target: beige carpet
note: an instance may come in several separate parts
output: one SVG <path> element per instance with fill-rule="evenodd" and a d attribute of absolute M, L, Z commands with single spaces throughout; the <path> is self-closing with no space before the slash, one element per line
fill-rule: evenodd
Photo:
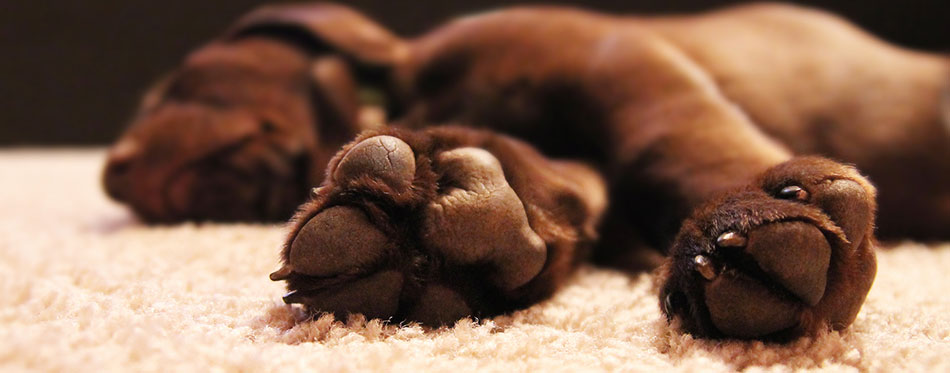
<path fill-rule="evenodd" d="M 571 284 L 550 301 L 511 315 L 490 320 L 462 321 L 453 327 L 429 332 L 418 326 L 397 326 L 356 319 L 341 324 L 326 318 L 301 322 L 299 311 L 281 303 L 282 287 L 266 278 L 274 268 L 284 229 L 279 226 L 239 225 L 183 225 L 148 228 L 134 221 L 124 209 L 106 200 L 97 183 L 103 154 L 100 150 L 0 150 L 0 371 L 273 371 L 277 372 L 382 370 L 391 371 L 726 371 L 745 369 L 756 371 L 814 370 L 829 371 L 950 371 L 950 244 L 930 247 L 909 243 L 879 254 L 879 276 L 861 313 L 851 329 L 785 345 L 695 340 L 670 329 L 660 315 L 649 274 L 632 275 L 586 267 Z"/>

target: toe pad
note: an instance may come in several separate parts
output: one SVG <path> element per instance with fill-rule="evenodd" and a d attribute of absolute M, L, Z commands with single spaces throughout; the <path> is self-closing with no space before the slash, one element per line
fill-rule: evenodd
<path fill-rule="evenodd" d="M 387 237 L 370 222 L 364 213 L 357 208 L 346 206 L 337 206 L 326 209 L 309 220 L 298 232 L 291 245 L 288 262 L 293 271 L 304 275 L 323 277 L 352 272 L 359 272 L 376 261 L 384 254 L 387 243 Z"/>
<path fill-rule="evenodd" d="M 779 283 L 806 303 L 813 306 L 819 302 L 825 292 L 831 252 L 831 248 L 826 238 L 814 225 L 802 222 L 785 222 L 765 225 L 749 232 L 749 243 L 746 251 L 754 257 L 759 266 Z"/>
<path fill-rule="evenodd" d="M 341 183 L 365 175 L 378 179 L 395 188 L 403 189 L 411 186 L 414 177 L 416 165 L 414 153 L 409 145 L 396 137 L 381 135 L 366 139 L 356 144 L 343 156 L 333 174 L 334 179 Z"/>
<path fill-rule="evenodd" d="M 760 337 L 794 326 L 798 321 L 799 307 L 795 302 L 778 297 L 760 283 L 741 274 L 726 273 L 707 285 L 705 293 L 705 300 L 713 323 L 718 330 L 727 335 L 747 338 Z"/>
<path fill-rule="evenodd" d="M 530 227 L 524 204 L 507 182 L 500 164 L 496 158 L 484 150 L 473 148 L 460 148 L 440 154 L 438 161 L 440 167 L 444 169 L 450 186 L 445 194 L 439 197 L 427 207 L 423 235 L 428 243 L 434 246 L 451 262 L 461 264 L 491 263 L 495 266 L 494 283 L 504 289 L 512 289 L 527 283 L 540 272 L 546 259 L 546 247 L 544 242 Z"/>

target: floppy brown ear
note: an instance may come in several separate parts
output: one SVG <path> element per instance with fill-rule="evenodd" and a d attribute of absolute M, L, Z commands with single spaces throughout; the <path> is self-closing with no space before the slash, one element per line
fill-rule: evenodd
<path fill-rule="evenodd" d="M 238 20 L 225 34 L 226 41 L 250 37 L 272 38 L 293 45 L 309 54 L 313 59 L 310 77 L 313 83 L 313 95 L 322 137 L 326 141 L 344 143 L 363 130 L 377 126 L 384 116 L 378 111 L 395 109 L 386 105 L 396 102 L 386 98 L 394 96 L 389 74 L 407 59 L 409 51 L 406 42 L 357 11 L 341 5 L 325 3 L 269 5 L 257 9 Z M 384 107 L 363 107 L 360 99 L 366 92 L 375 93 L 379 102 L 369 103 Z"/>
<path fill-rule="evenodd" d="M 173 80 L 174 73 L 166 73 L 150 84 L 140 100 L 135 113 L 136 116 L 141 116 L 151 111 L 164 101 L 167 92 Z"/>
<path fill-rule="evenodd" d="M 312 97 L 318 121 L 321 125 L 319 129 L 322 139 L 329 143 L 337 143 L 341 144 L 349 141 L 357 134 L 367 129 L 374 128 L 381 124 L 377 121 L 368 121 L 365 115 L 360 115 L 365 111 L 364 104 L 360 99 L 360 88 L 353 75 L 349 65 L 341 57 L 331 55 L 315 58 L 311 66 L 310 75 L 312 82 Z"/>
<path fill-rule="evenodd" d="M 238 20 L 226 34 L 226 38 L 239 38 L 251 35 L 259 35 L 280 38 L 298 45 L 314 55 L 335 54 L 342 56 L 357 66 L 369 68 L 385 68 L 397 65 L 407 57 L 408 49 L 405 42 L 375 22 L 354 10 L 344 6 L 326 3 L 296 4 L 268 5 L 257 9 Z"/>

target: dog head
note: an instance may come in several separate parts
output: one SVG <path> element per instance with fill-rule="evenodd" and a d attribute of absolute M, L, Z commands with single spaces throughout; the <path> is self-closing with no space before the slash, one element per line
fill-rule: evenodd
<path fill-rule="evenodd" d="M 386 70 L 401 58 L 402 42 L 364 17 L 344 7 L 320 3 L 316 5 L 266 7 L 247 15 L 222 37 L 190 54 L 180 67 L 156 84 L 146 95 L 132 124 L 109 151 L 104 177 L 105 190 L 113 198 L 127 204 L 147 222 L 170 222 L 184 220 L 285 220 L 305 198 L 310 188 L 322 180 L 324 167 L 334 152 L 368 124 L 359 119 L 358 82 L 382 80 Z"/>

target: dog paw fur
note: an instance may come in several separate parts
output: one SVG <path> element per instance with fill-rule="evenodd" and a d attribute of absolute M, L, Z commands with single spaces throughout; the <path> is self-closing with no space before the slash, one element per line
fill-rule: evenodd
<path fill-rule="evenodd" d="M 853 322 L 872 284 L 876 271 L 873 232 L 875 208 L 875 189 L 854 168 L 816 157 L 800 157 L 771 168 L 749 187 L 730 192 L 701 206 L 685 221 L 671 248 L 669 260 L 661 269 L 660 305 L 669 319 L 679 318 L 685 331 L 703 337 L 782 339 L 813 333 L 823 328 L 843 329 Z"/>
<path fill-rule="evenodd" d="M 272 280 L 286 280 L 289 292 L 284 298 L 287 303 L 301 303 L 311 312 L 329 312 L 341 317 L 350 313 L 361 313 L 370 318 L 415 321 L 434 326 L 451 323 L 466 316 L 490 316 L 525 306 L 547 297 L 573 268 L 580 249 L 594 239 L 595 223 L 604 207 L 604 187 L 596 173 L 579 164 L 549 161 L 516 140 L 477 131 L 450 127 L 415 132 L 393 129 L 364 134 L 345 148 L 330 162 L 327 179 L 298 213 L 282 254 L 283 267 L 271 275 Z"/>

